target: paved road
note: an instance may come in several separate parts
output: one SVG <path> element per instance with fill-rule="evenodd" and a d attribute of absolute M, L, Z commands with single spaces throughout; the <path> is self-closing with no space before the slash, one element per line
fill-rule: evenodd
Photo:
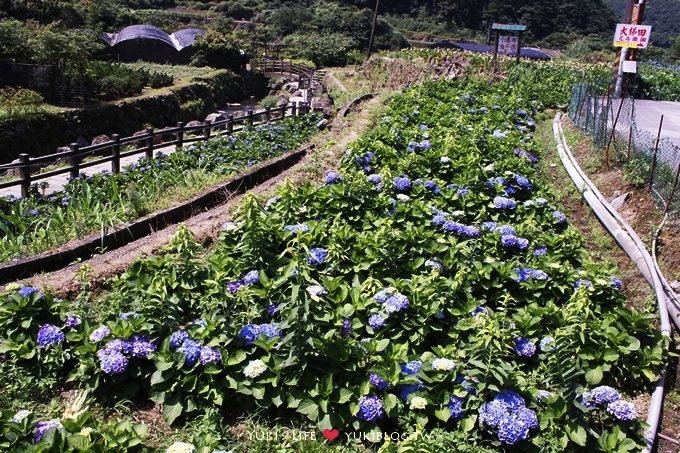
<path fill-rule="evenodd" d="M 637 100 L 635 102 L 635 118 L 638 129 L 650 133 L 655 139 L 658 131 L 661 115 L 664 115 L 664 118 L 661 133 L 661 138 L 667 138 L 675 144 L 680 146 L 680 102 Z"/>

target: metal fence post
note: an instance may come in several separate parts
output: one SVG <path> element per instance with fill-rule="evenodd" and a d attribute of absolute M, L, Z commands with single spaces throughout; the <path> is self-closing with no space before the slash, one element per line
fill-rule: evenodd
<path fill-rule="evenodd" d="M 650 192 L 653 188 L 653 183 L 655 170 L 657 161 L 657 156 L 659 141 L 663 123 L 664 116 L 662 113 L 660 120 L 657 137 L 655 144 L 653 158 L 652 166 L 650 174 Z"/>
<path fill-rule="evenodd" d="M 265 109 L 265 120 L 266 122 L 270 122 L 271 118 L 271 107 L 267 106 Z"/>
<path fill-rule="evenodd" d="M 231 135 L 233 133 L 233 129 L 234 115 L 232 114 L 228 114 L 227 119 L 226 127 L 226 131 L 227 135 Z"/>
<path fill-rule="evenodd" d="M 252 126 L 253 125 L 254 111 L 253 109 L 249 109 L 248 111 L 247 109 L 247 117 L 246 124 L 250 126 Z"/>
<path fill-rule="evenodd" d="M 111 170 L 112 174 L 118 174 L 120 171 L 120 138 L 119 134 L 112 134 L 112 137 L 114 144 L 112 147 L 111 156 L 112 157 L 111 164 Z"/>
<path fill-rule="evenodd" d="M 79 149 L 79 145 L 76 143 L 71 143 L 70 146 L 71 152 L 71 156 L 69 157 L 69 161 L 71 166 L 70 171 L 70 176 L 72 180 L 78 178 L 80 171 L 80 166 L 81 156 L 78 155 Z"/>
<path fill-rule="evenodd" d="M 31 183 L 30 166 L 30 159 L 29 154 L 23 153 L 19 155 L 19 159 L 21 166 L 19 169 L 21 181 L 21 197 L 26 199 L 29 195 L 29 191 Z"/>
<path fill-rule="evenodd" d="M 665 215 L 667 214 L 669 210 L 676 191 L 680 176 L 680 165 L 678 165 L 676 171 L 675 177 L 671 193 L 665 207 L 664 214 Z"/>
<path fill-rule="evenodd" d="M 150 160 L 153 158 L 154 135 L 154 131 L 153 128 L 148 128 L 147 127 L 146 132 L 148 136 L 147 139 L 145 155 L 145 159 Z"/>
<path fill-rule="evenodd" d="M 177 133 L 178 138 L 177 141 L 177 148 L 181 148 L 183 146 L 184 136 L 184 124 L 183 122 L 179 122 L 178 121 L 177 126 L 179 129 Z"/>
<path fill-rule="evenodd" d="M 291 116 L 295 117 L 297 113 L 296 110 L 296 103 L 294 102 L 292 103 L 291 104 Z"/>

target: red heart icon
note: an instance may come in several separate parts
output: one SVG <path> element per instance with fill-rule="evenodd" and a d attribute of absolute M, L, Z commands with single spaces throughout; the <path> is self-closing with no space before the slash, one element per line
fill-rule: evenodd
<path fill-rule="evenodd" d="M 323 436 L 327 439 L 332 442 L 333 441 L 339 436 L 339 430 L 335 429 L 325 429 L 323 432 Z"/>

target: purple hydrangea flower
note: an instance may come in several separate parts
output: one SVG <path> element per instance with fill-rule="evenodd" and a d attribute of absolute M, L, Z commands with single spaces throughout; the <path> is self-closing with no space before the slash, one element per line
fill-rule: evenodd
<path fill-rule="evenodd" d="M 243 286 L 242 282 L 238 281 L 232 281 L 227 284 L 227 289 L 231 294 L 235 293 Z"/>
<path fill-rule="evenodd" d="M 252 344 L 257 338 L 259 334 L 259 329 L 258 325 L 252 324 L 247 324 L 241 328 L 239 333 L 239 337 L 243 339 L 245 344 L 248 345 Z"/>
<path fill-rule="evenodd" d="M 150 353 L 156 351 L 156 344 L 150 341 L 148 337 L 141 335 L 133 335 L 129 342 L 131 346 L 131 350 L 129 354 L 135 357 L 143 358 L 147 358 Z"/>
<path fill-rule="evenodd" d="M 62 426 L 60 422 L 55 420 L 49 421 L 38 421 L 36 424 L 36 430 L 34 434 L 34 440 L 37 444 L 47 432 L 52 429 L 62 429 Z"/>
<path fill-rule="evenodd" d="M 300 223 L 298 224 L 287 225 L 283 227 L 284 231 L 297 232 L 307 232 L 311 229 L 310 228 L 306 223 Z"/>
<path fill-rule="evenodd" d="M 22 297 L 27 297 L 34 293 L 40 293 L 40 291 L 38 288 L 27 286 L 23 286 L 25 287 L 20 288 L 18 292 Z"/>
<path fill-rule="evenodd" d="M 498 393 L 494 399 L 498 401 L 504 405 L 507 409 L 513 412 L 525 407 L 525 401 L 519 394 L 512 390 L 508 389 L 504 389 L 499 393 Z"/>
<path fill-rule="evenodd" d="M 119 351 L 112 349 L 105 348 L 99 350 L 97 354 L 100 364 L 100 368 L 107 374 L 111 375 L 123 373 L 125 371 L 128 364 L 128 359 Z"/>
<path fill-rule="evenodd" d="M 408 191 L 411 187 L 411 182 L 407 175 L 400 175 L 402 176 L 395 177 L 394 180 L 394 185 L 396 190 L 401 191 Z"/>
<path fill-rule="evenodd" d="M 502 236 L 501 237 L 501 245 L 504 247 L 512 247 L 516 245 L 517 243 L 517 237 L 512 235 L 504 235 Z"/>
<path fill-rule="evenodd" d="M 517 206 L 515 201 L 505 197 L 496 196 L 493 201 L 494 206 L 498 209 L 513 209 Z"/>
<path fill-rule="evenodd" d="M 93 331 L 88 339 L 92 342 L 98 342 L 105 338 L 106 337 L 111 333 L 110 329 L 107 326 L 103 325 Z"/>
<path fill-rule="evenodd" d="M 400 293 L 396 293 L 387 299 L 384 304 L 385 310 L 388 315 L 409 308 L 409 302 L 407 297 Z"/>
<path fill-rule="evenodd" d="M 425 265 L 430 267 L 439 272 L 443 272 L 444 271 L 444 267 L 443 266 L 440 262 L 436 260 L 429 259 L 425 261 Z"/>
<path fill-rule="evenodd" d="M 530 153 L 524 150 L 517 148 L 516 150 L 515 148 L 515 153 L 518 157 L 522 158 L 526 158 L 532 162 L 537 162 L 538 160 L 539 159 Z"/>
<path fill-rule="evenodd" d="M 516 247 L 520 249 L 520 250 L 524 250 L 528 248 L 529 243 L 528 239 L 521 237 L 516 237 L 515 243 Z"/>
<path fill-rule="evenodd" d="M 464 235 L 471 238 L 477 238 L 480 236 L 480 232 L 478 228 L 474 226 L 464 226 L 463 231 L 463 235 Z"/>
<path fill-rule="evenodd" d="M 203 327 L 207 326 L 207 321 L 202 319 L 194 319 L 196 320 L 192 321 L 192 325 L 197 325 L 195 326 Z"/>
<path fill-rule="evenodd" d="M 392 295 L 393 291 L 387 289 L 383 289 L 374 295 L 373 298 L 376 301 L 380 303 L 385 303 L 390 296 Z"/>
<path fill-rule="evenodd" d="M 510 236 L 516 236 L 517 234 L 515 228 L 509 225 L 502 225 L 497 228 L 497 231 L 503 236 L 509 235 Z"/>
<path fill-rule="evenodd" d="M 36 209 L 29 209 L 28 208 L 27 213 L 34 216 L 40 215 L 40 211 Z"/>
<path fill-rule="evenodd" d="M 463 414 L 463 407 L 462 407 L 464 400 L 451 394 L 449 402 L 448 407 L 451 413 L 451 418 L 457 420 L 461 418 Z"/>
<path fill-rule="evenodd" d="M 524 439 L 528 436 L 529 428 L 528 426 L 516 417 L 512 415 L 505 415 L 500 421 L 498 425 L 498 439 L 510 445 L 514 445 L 519 441 Z"/>
<path fill-rule="evenodd" d="M 376 186 L 376 188 L 381 189 L 382 187 L 382 176 L 378 174 L 372 174 L 368 176 L 368 180 Z"/>
<path fill-rule="evenodd" d="M 79 316 L 75 315 L 67 315 L 65 320 L 64 323 L 65 327 L 72 328 L 78 327 L 81 323 L 81 320 Z"/>
<path fill-rule="evenodd" d="M 261 324 L 258 326 L 259 334 L 264 335 L 269 338 L 280 337 L 282 336 L 282 331 L 278 327 L 278 323 L 269 323 L 267 324 Z"/>
<path fill-rule="evenodd" d="M 400 365 L 401 370 L 403 375 L 413 375 L 417 373 L 422 367 L 422 362 L 419 360 L 414 360 Z"/>
<path fill-rule="evenodd" d="M 418 146 L 419 148 L 424 150 L 432 148 L 432 145 L 430 141 L 428 140 L 424 140 L 418 144 Z"/>
<path fill-rule="evenodd" d="M 380 390 L 385 390 L 388 386 L 387 382 L 383 380 L 380 376 L 372 372 L 369 376 L 369 382 L 374 385 Z"/>
<path fill-rule="evenodd" d="M 140 317 L 140 316 L 138 313 L 134 312 L 126 312 L 119 315 L 119 319 L 124 320 L 128 320 L 131 318 L 136 319 Z"/>
<path fill-rule="evenodd" d="M 170 346 L 171 348 L 175 348 L 181 346 L 184 342 L 186 340 L 190 338 L 188 333 L 184 330 L 178 330 L 180 331 L 173 332 L 170 337 Z"/>
<path fill-rule="evenodd" d="M 574 285 L 574 289 L 578 289 L 579 287 L 583 286 L 587 288 L 592 288 L 593 284 L 592 281 L 585 279 L 580 279 L 576 281 Z"/>
<path fill-rule="evenodd" d="M 221 363 L 222 359 L 219 350 L 216 348 L 212 348 L 205 346 L 203 346 L 200 351 L 200 361 L 202 365 L 211 364 L 209 363 L 217 364 Z"/>
<path fill-rule="evenodd" d="M 590 391 L 590 398 L 597 404 L 607 403 L 611 403 L 620 400 L 620 393 L 613 388 L 608 386 L 598 386 Z"/>
<path fill-rule="evenodd" d="M 40 327 L 37 336 L 37 341 L 41 348 L 45 348 L 51 344 L 58 344 L 64 341 L 65 337 L 64 333 L 58 327 L 51 324 L 45 324 Z"/>
<path fill-rule="evenodd" d="M 326 170 L 325 173 L 325 180 L 326 184 L 333 184 L 342 180 L 342 178 L 338 172 L 331 170 Z"/>
<path fill-rule="evenodd" d="M 182 345 L 177 350 L 185 354 L 185 365 L 192 368 L 198 360 L 200 356 L 203 345 L 200 341 L 196 341 L 189 338 L 187 338 Z"/>
<path fill-rule="evenodd" d="M 442 227 L 446 232 L 452 232 L 461 235 L 465 234 L 466 230 L 466 226 L 462 224 L 449 220 L 444 223 Z"/>
<path fill-rule="evenodd" d="M 637 411 L 632 403 L 622 400 L 618 400 L 612 402 L 608 404 L 606 409 L 608 413 L 612 415 L 617 419 L 623 421 L 635 421 L 638 417 Z"/>
<path fill-rule="evenodd" d="M 368 322 L 370 327 L 375 330 L 379 329 L 383 327 L 385 323 L 385 319 L 380 313 L 376 313 L 372 315 L 369 318 Z"/>
<path fill-rule="evenodd" d="M 320 247 L 316 247 L 309 250 L 309 254 L 306 259 L 307 262 L 315 266 L 320 265 L 324 263 L 328 255 L 326 249 Z"/>
<path fill-rule="evenodd" d="M 545 256 L 547 253 L 547 245 L 539 245 L 534 249 L 533 254 L 535 256 Z"/>
<path fill-rule="evenodd" d="M 565 215 L 560 211 L 554 211 L 552 214 L 552 218 L 555 218 L 558 222 L 558 223 L 562 224 L 567 222 L 567 219 Z"/>
<path fill-rule="evenodd" d="M 479 410 L 479 417 L 481 422 L 493 428 L 497 427 L 501 421 L 501 419 L 508 414 L 508 410 L 506 406 L 500 401 L 495 399 L 481 406 Z"/>
<path fill-rule="evenodd" d="M 532 190 L 532 185 L 528 178 L 525 177 L 517 174 L 516 175 L 515 173 L 514 178 L 517 184 L 518 185 L 524 189 L 528 190 Z"/>
<path fill-rule="evenodd" d="M 243 278 L 243 283 L 246 285 L 251 285 L 259 282 L 260 281 L 259 272 L 256 270 L 250 270 Z"/>
<path fill-rule="evenodd" d="M 611 283 L 611 287 L 615 289 L 620 290 L 622 287 L 622 281 L 618 278 L 614 276 L 610 276 Z"/>
<path fill-rule="evenodd" d="M 517 355 L 525 357 L 530 357 L 534 355 L 536 351 L 536 347 L 534 343 L 530 339 L 523 337 L 519 337 L 514 340 L 514 349 Z"/>
<path fill-rule="evenodd" d="M 482 224 L 482 230 L 491 232 L 496 230 L 497 228 L 497 223 L 492 221 L 487 221 Z"/>
<path fill-rule="evenodd" d="M 279 307 L 278 304 L 270 304 L 267 308 L 267 314 L 271 317 L 275 316 L 278 312 L 279 311 Z"/>
<path fill-rule="evenodd" d="M 346 318 L 342 320 L 341 335 L 343 338 L 347 338 L 351 335 L 352 331 L 352 323 L 350 319 Z"/>
<path fill-rule="evenodd" d="M 423 384 L 402 384 L 398 386 L 400 397 L 402 400 L 407 401 L 409 396 L 414 393 L 424 388 Z"/>
<path fill-rule="evenodd" d="M 362 420 L 369 421 L 375 421 L 384 416 L 385 414 L 384 408 L 382 402 L 378 396 L 363 396 L 359 401 L 359 411 L 356 416 L 356 417 Z"/>

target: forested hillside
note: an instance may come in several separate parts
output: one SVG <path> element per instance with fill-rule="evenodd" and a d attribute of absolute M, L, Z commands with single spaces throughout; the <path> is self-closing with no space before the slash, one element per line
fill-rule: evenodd
<path fill-rule="evenodd" d="M 655 45 L 667 47 L 674 36 L 680 35 L 680 0 L 653 0 L 646 3 L 644 24 L 652 25 L 652 29 L 651 42 Z M 626 0 L 606 0 L 613 8 L 618 18 L 622 18 L 626 3 Z"/>

